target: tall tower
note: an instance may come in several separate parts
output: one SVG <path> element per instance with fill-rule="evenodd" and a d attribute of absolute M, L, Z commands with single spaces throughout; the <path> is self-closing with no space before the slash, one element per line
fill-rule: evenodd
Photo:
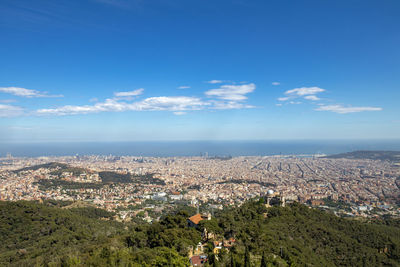
<path fill-rule="evenodd" d="M 267 201 L 266 205 L 269 206 L 270 206 L 270 202 L 274 196 L 274 191 L 270 189 L 267 191 Z"/>
<path fill-rule="evenodd" d="M 280 198 L 280 203 L 281 207 L 285 207 L 285 197 L 281 195 Z"/>

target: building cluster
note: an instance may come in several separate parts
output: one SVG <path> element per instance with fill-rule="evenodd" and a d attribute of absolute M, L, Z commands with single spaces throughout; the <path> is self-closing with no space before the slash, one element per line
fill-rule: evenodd
<path fill-rule="evenodd" d="M 208 243 L 211 242 L 213 246 L 213 253 L 217 259 L 222 250 L 223 251 L 228 252 L 235 245 L 236 241 L 235 237 L 231 237 L 227 239 L 222 236 L 216 234 L 211 231 L 207 230 L 207 227 L 204 227 L 201 240 L 196 247 L 189 246 L 189 250 L 188 257 L 189 257 L 191 266 L 204 266 L 207 261 L 208 261 L 208 257 L 205 249 Z M 188 226 L 191 227 L 198 228 L 200 222 L 204 221 L 211 220 L 212 217 L 210 213 L 206 214 L 198 213 L 188 218 Z"/>
<path fill-rule="evenodd" d="M 165 205 L 172 205 L 177 202 L 195 206 L 204 205 L 219 209 L 227 205 L 239 205 L 248 199 L 266 195 L 269 189 L 278 192 L 283 202 L 296 201 L 330 209 L 336 208 L 332 203 L 341 203 L 336 206 L 337 210 L 352 216 L 374 216 L 388 213 L 398 215 L 400 176 L 400 169 L 399 165 L 384 161 L 352 159 L 331 159 L 320 157 L 307 157 L 283 156 L 216 158 L 200 157 L 172 157 L 166 158 L 120 156 L 88 156 L 24 158 L 0 158 L 0 200 L 30 200 L 51 199 L 69 201 L 84 201 L 105 209 L 118 211 L 122 219 L 128 219 L 139 214 L 149 221 L 156 218 L 157 211 L 162 211 Z M 156 181 L 162 180 L 163 184 L 149 181 L 145 183 L 109 183 L 103 184 L 98 174 L 103 171 L 108 171 L 136 176 L 151 174 Z M 54 175 L 54 169 L 42 168 L 19 171 L 20 169 L 50 162 L 59 162 L 86 170 L 78 174 L 68 171 L 61 171 L 58 175 Z M 46 187 L 39 183 L 48 180 L 70 182 L 75 186 L 66 186 L 62 183 Z"/>

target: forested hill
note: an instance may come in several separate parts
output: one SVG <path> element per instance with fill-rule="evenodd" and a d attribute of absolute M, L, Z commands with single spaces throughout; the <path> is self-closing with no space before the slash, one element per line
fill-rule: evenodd
<path fill-rule="evenodd" d="M 396 162 L 400 162 L 400 151 L 356 151 L 352 152 L 337 154 L 326 156 L 326 158 L 337 158 L 356 159 L 367 159 L 378 160 Z"/>
<path fill-rule="evenodd" d="M 205 227 L 217 236 L 205 245 L 209 266 L 286 266 L 400 266 L 400 222 L 396 220 L 384 220 L 373 222 L 364 222 L 340 218 L 333 215 L 297 204 L 285 208 L 279 207 L 266 208 L 262 201 L 251 201 L 238 208 L 229 209 L 219 212 L 211 221 L 202 221 L 197 229 L 187 227 L 188 214 L 183 211 L 177 211 L 152 224 L 119 223 L 112 220 L 113 214 L 92 208 L 64 209 L 44 204 L 21 202 L 0 202 L 0 266 L 185 266 L 189 264 L 188 252 L 189 246 L 195 246 L 201 239 L 201 231 Z M 212 241 L 234 237 L 236 242 L 229 252 L 222 251 L 217 258 L 213 253 Z"/>
<path fill-rule="evenodd" d="M 74 174 L 75 175 L 79 175 L 83 173 L 89 173 L 92 171 L 82 168 L 78 167 L 74 167 L 67 164 L 56 162 L 52 162 L 48 163 L 27 167 L 17 170 L 13 172 L 18 173 L 25 171 L 34 171 L 44 168 L 42 169 L 47 169 L 52 170 L 51 174 L 60 176 L 63 172 L 70 172 Z"/>
<path fill-rule="evenodd" d="M 56 168 L 65 169 L 69 167 L 67 164 L 55 162 L 49 162 L 51 163 L 47 163 L 38 165 L 31 166 L 16 170 L 15 172 L 30 171 L 34 171 L 43 168 L 52 169 Z"/>

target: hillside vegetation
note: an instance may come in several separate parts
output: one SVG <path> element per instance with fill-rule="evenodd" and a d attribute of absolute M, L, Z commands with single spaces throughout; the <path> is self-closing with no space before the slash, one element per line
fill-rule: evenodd
<path fill-rule="evenodd" d="M 36 182 L 41 190 L 53 190 L 59 188 L 76 190 L 77 189 L 100 189 L 105 185 L 119 183 L 150 184 L 165 185 L 164 181 L 158 178 L 154 178 L 154 174 L 137 175 L 133 175 L 129 173 L 122 173 L 111 171 L 103 171 L 97 172 L 102 182 L 86 182 L 66 180 L 62 177 L 64 173 L 69 173 L 73 176 L 78 176 L 82 174 L 91 174 L 96 173 L 95 171 L 79 167 L 74 167 L 67 164 L 56 162 L 51 162 L 49 163 L 26 167 L 13 171 L 17 173 L 28 171 L 35 171 L 41 169 L 48 169 L 50 174 L 59 177 L 54 179 L 41 179 Z"/>
<path fill-rule="evenodd" d="M 69 165 L 62 163 L 55 162 L 52 162 L 48 163 L 37 165 L 32 166 L 19 169 L 13 172 L 19 173 L 17 172 L 28 171 L 34 171 L 38 170 L 42 168 L 53 169 L 65 169 L 69 168 Z"/>
<path fill-rule="evenodd" d="M 33 202 L 0 202 L 0 266 L 188 266 L 189 262 L 187 255 L 190 246 L 195 246 L 201 239 L 201 234 L 204 227 L 215 234 L 218 240 L 233 237 L 237 240 L 230 252 L 224 250 L 218 255 L 213 254 L 212 239 L 205 245 L 209 260 L 207 264 L 214 266 L 373 266 L 400 266 L 400 224 L 398 220 L 384 220 L 373 222 L 364 222 L 340 218 L 322 211 L 315 210 L 296 203 L 286 208 L 278 207 L 266 208 L 262 200 L 250 201 L 238 208 L 233 208 L 218 212 L 211 221 L 202 221 L 197 229 L 187 227 L 188 212 L 177 211 L 152 224 L 142 223 L 119 223 L 112 220 L 114 214 L 93 208 L 81 208 L 63 209 L 52 203 L 41 204 Z"/>

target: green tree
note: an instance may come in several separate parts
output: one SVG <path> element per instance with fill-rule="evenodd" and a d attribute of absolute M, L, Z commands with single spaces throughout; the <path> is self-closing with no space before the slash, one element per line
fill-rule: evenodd
<path fill-rule="evenodd" d="M 245 248 L 244 263 L 244 267 L 249 267 L 251 266 L 250 259 L 250 255 L 249 250 L 247 245 Z"/>
<path fill-rule="evenodd" d="M 262 257 L 260 267 L 268 267 L 267 261 L 265 257 L 265 253 L 263 250 Z"/>
<path fill-rule="evenodd" d="M 235 264 L 232 251 L 230 253 L 230 267 L 235 267 Z"/>

